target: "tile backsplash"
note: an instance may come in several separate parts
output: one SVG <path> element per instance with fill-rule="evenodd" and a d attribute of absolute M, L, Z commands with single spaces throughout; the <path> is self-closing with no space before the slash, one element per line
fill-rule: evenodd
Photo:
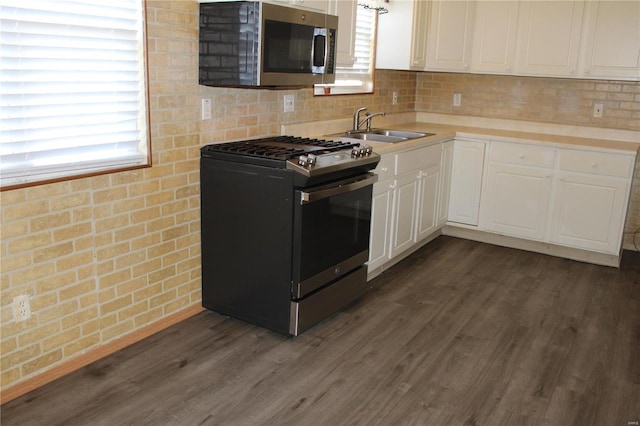
<path fill-rule="evenodd" d="M 416 109 L 422 111 L 496 118 L 534 121 L 633 130 L 640 130 L 640 82 L 550 78 L 425 72 L 417 73 L 416 90 Z M 602 104 L 604 108 L 602 117 L 598 118 L 593 117 L 594 104 Z M 453 93 L 461 93 L 461 106 L 453 107 Z"/>

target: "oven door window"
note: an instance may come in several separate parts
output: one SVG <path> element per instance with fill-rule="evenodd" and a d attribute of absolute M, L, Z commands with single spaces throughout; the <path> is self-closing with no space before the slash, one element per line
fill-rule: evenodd
<path fill-rule="evenodd" d="M 330 280 L 350 271 L 346 270 L 338 271 L 337 266 L 354 257 L 364 255 L 365 259 L 368 252 L 371 215 L 372 185 L 363 188 L 300 205 L 296 207 L 294 223 L 294 260 L 293 273 L 294 285 L 322 276 Z M 319 283 L 312 286 L 318 287 L 327 283 Z M 299 191 L 296 198 L 299 199 Z"/>
<path fill-rule="evenodd" d="M 265 24 L 263 54 L 264 52 L 263 69 L 264 72 L 286 73 L 310 73 L 312 70 L 312 59 L 311 54 L 314 43 L 314 39 L 315 27 L 278 21 L 266 20 Z"/>

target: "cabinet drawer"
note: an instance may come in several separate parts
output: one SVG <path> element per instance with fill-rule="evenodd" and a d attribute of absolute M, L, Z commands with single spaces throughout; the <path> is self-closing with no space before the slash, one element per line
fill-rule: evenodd
<path fill-rule="evenodd" d="M 440 163 L 441 157 L 441 143 L 417 149 L 396 154 L 396 164 L 395 171 L 396 175 L 401 174 L 408 171 L 420 169 L 436 164 Z"/>
<path fill-rule="evenodd" d="M 380 161 L 374 171 L 378 176 L 378 180 L 379 182 L 387 179 L 393 177 L 394 173 L 394 165 L 395 155 L 391 154 L 382 155 Z"/>
<path fill-rule="evenodd" d="M 633 157 L 618 155 L 587 151 L 580 151 L 560 150 L 559 170 L 625 178 L 630 177 L 633 171 Z"/>
<path fill-rule="evenodd" d="M 554 168 L 555 153 L 555 149 L 545 147 L 514 143 L 510 143 L 492 142 L 490 150 L 490 160 L 494 162 L 536 167 L 549 168 Z"/>

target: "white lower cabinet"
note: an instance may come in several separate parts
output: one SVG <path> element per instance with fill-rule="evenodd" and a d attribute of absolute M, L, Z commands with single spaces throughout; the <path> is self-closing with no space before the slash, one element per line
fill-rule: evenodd
<path fill-rule="evenodd" d="M 413 173 L 409 173 L 398 177 L 394 182 L 393 210 L 392 223 L 392 243 L 390 249 L 390 258 L 391 258 L 411 247 L 414 243 L 414 234 L 417 221 L 417 213 L 420 178 Z"/>
<path fill-rule="evenodd" d="M 383 155 L 375 171 L 379 178 L 373 189 L 370 249 L 368 273 L 370 279 L 409 254 L 448 224 L 449 235 L 472 235 L 477 238 L 481 235 L 488 235 L 485 241 L 508 245 L 515 241 L 518 248 L 527 240 L 526 249 L 614 266 L 619 257 L 636 153 L 576 147 L 568 148 L 547 143 L 515 142 L 466 138 Z"/>
<path fill-rule="evenodd" d="M 488 161 L 480 205 L 480 218 L 478 230 L 617 256 L 620 250 L 635 158 L 631 155 L 576 149 L 565 149 L 539 145 L 491 141 L 489 145 Z"/>
<path fill-rule="evenodd" d="M 499 164 L 490 164 L 487 173 L 487 183 L 483 203 L 481 227 L 489 230 L 508 235 L 536 240 L 543 240 L 545 236 L 548 210 L 549 209 L 552 179 L 552 171 L 542 169 L 528 168 Z"/>
<path fill-rule="evenodd" d="M 380 163 L 375 171 L 379 177 L 379 181 L 374 185 L 373 194 L 370 248 L 368 267 L 369 274 L 406 252 L 437 231 L 444 223 L 439 221 L 441 206 L 448 194 L 442 184 L 442 161 L 451 159 L 443 152 L 448 152 L 440 142 L 426 147 L 383 155 Z M 393 164 L 393 178 L 389 180 L 390 164 Z M 444 169 L 450 169 L 448 163 Z M 450 144 L 445 146 L 450 148 Z"/>
<path fill-rule="evenodd" d="M 419 242 L 433 233 L 438 227 L 439 206 L 441 171 L 441 165 L 437 164 L 420 171 L 419 182 L 418 212 L 415 238 L 415 242 Z"/>
<path fill-rule="evenodd" d="M 478 140 L 468 140 L 455 138 L 453 145 L 453 156 L 451 176 L 451 185 L 449 197 L 449 208 L 448 221 L 474 226 L 478 225 L 480 202 L 484 165 L 485 147 L 487 142 Z"/>
<path fill-rule="evenodd" d="M 390 235 L 390 229 L 392 210 L 393 192 L 394 184 L 393 180 L 387 180 L 385 181 L 378 181 L 373 188 L 370 240 L 368 267 L 369 271 L 376 269 L 386 263 L 389 259 Z"/>
<path fill-rule="evenodd" d="M 555 150 L 550 148 L 513 143 L 491 142 L 486 182 L 483 197 L 480 224 L 482 228 L 502 234 L 536 240 L 544 240 L 546 234 L 552 184 Z"/>
<path fill-rule="evenodd" d="M 441 162 L 441 169 L 440 192 L 439 199 L 440 201 L 438 217 L 438 227 L 442 227 L 446 224 L 448 216 L 452 171 L 453 149 L 453 141 L 442 143 Z"/>
<path fill-rule="evenodd" d="M 634 163 L 633 157 L 629 156 L 565 150 L 560 152 L 559 170 L 556 178 L 550 238 L 551 242 L 573 247 L 616 254 L 620 249 Z"/>

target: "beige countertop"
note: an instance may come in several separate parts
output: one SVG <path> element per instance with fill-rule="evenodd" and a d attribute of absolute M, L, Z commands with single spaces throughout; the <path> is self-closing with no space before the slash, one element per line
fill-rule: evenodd
<path fill-rule="evenodd" d="M 617 151 L 621 153 L 636 154 L 640 148 L 640 132 L 548 124 L 529 122 L 513 122 L 505 120 L 495 120 L 458 117 L 445 124 L 448 118 L 430 114 L 400 113 L 377 118 L 372 127 L 378 128 L 424 132 L 436 135 L 393 143 L 366 141 L 375 151 L 381 153 L 399 151 L 449 140 L 455 137 L 537 144 L 542 144 L 562 148 L 591 149 L 596 150 Z M 289 134 L 306 137 L 321 137 L 329 139 L 337 139 L 336 134 L 350 129 L 351 119 L 320 122 L 292 124 L 282 126 L 282 134 Z M 438 122 L 425 121 L 433 119 Z"/>

